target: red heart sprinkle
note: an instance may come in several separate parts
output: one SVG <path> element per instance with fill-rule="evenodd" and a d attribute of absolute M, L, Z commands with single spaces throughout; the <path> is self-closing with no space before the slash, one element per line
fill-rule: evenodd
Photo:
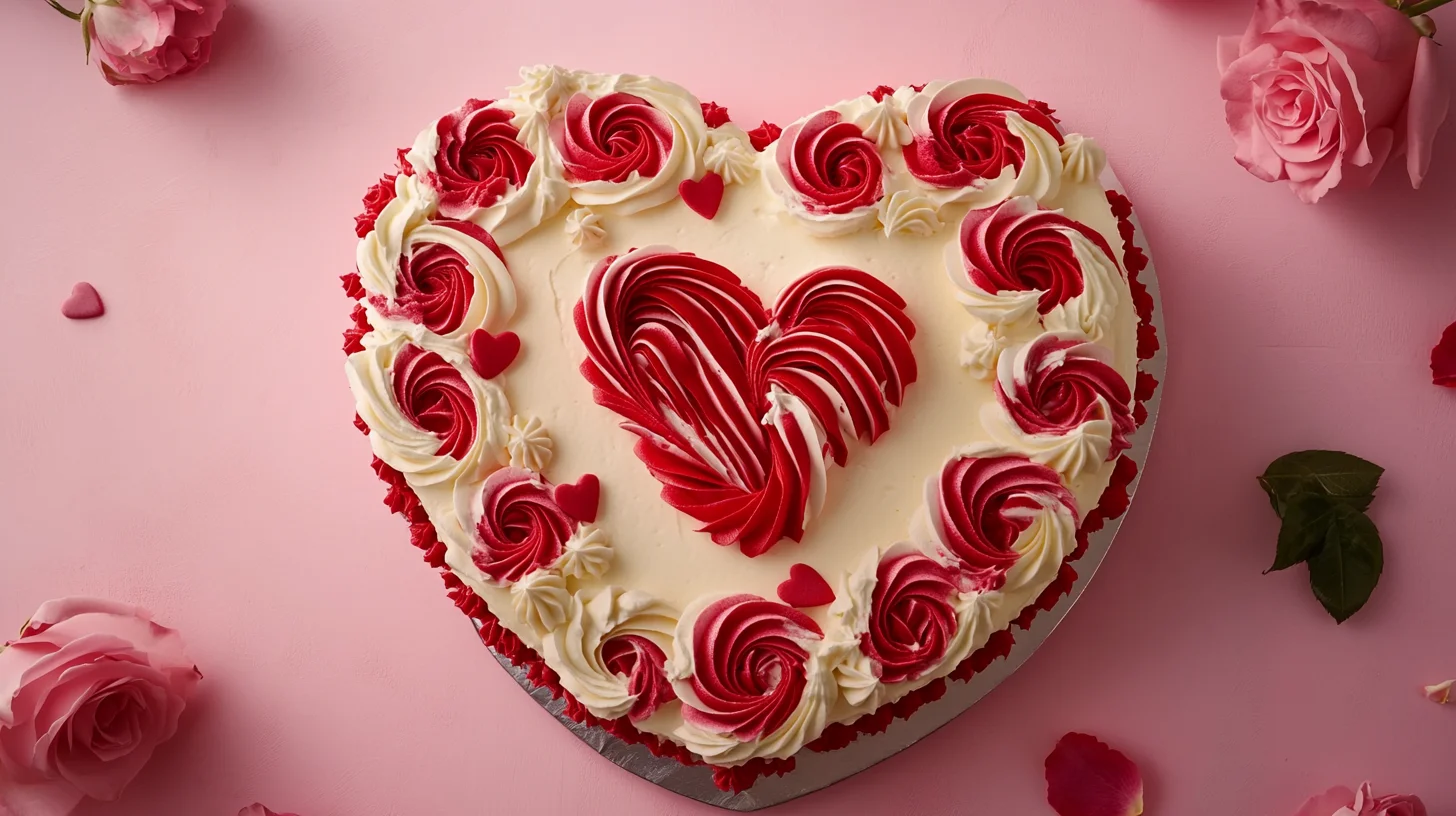
<path fill-rule="evenodd" d="M 483 329 L 477 329 L 470 335 L 468 355 L 473 368 L 478 375 L 486 379 L 491 379 L 499 375 L 511 365 L 516 358 L 521 348 L 520 338 L 514 332 L 506 331 L 494 336 Z"/>
<path fill-rule="evenodd" d="M 706 219 L 712 220 L 718 211 L 724 194 L 724 181 L 716 172 L 708 171 L 701 180 L 695 181 L 690 179 L 682 181 L 679 185 L 679 193 L 685 204 L 692 210 Z"/>
<path fill-rule="evenodd" d="M 834 601 L 836 595 L 828 583 L 817 570 L 807 564 L 797 563 L 790 567 L 788 579 L 778 585 L 777 594 L 784 603 L 797 608 L 806 608 L 826 605 Z"/>
<path fill-rule="evenodd" d="M 102 316 L 105 312 L 104 305 L 96 289 L 90 284 L 86 282 L 79 282 L 74 286 L 70 295 L 64 302 L 61 309 L 63 316 L 75 320 L 91 319 Z"/>
<path fill-rule="evenodd" d="M 585 474 L 574 484 L 565 483 L 556 485 L 554 489 L 554 497 L 558 506 L 570 517 L 582 523 L 593 523 L 597 518 L 600 493 L 600 483 L 598 477 L 593 474 Z"/>

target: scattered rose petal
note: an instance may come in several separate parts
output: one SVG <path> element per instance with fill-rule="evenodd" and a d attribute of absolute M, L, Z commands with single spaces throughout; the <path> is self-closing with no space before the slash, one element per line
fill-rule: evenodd
<path fill-rule="evenodd" d="M 1425 686 L 1423 690 L 1427 699 L 1439 704 L 1446 704 L 1450 702 L 1453 695 L 1453 686 L 1456 686 L 1456 679 L 1452 679 L 1437 684 Z"/>
<path fill-rule="evenodd" d="M 297 814 L 275 812 L 259 803 L 254 804 L 244 808 L 239 811 L 238 816 L 297 816 Z"/>
<path fill-rule="evenodd" d="M 1456 388 L 1456 322 L 1446 328 L 1440 340 L 1431 353 L 1431 367 L 1434 384 L 1442 386 Z"/>
<path fill-rule="evenodd" d="M 1428 816 L 1428 811 L 1418 796 L 1395 794 L 1378 797 L 1374 795 L 1371 783 L 1367 781 L 1355 792 L 1344 786 L 1334 787 L 1307 800 L 1293 816 Z"/>
<path fill-rule="evenodd" d="M 74 286 L 70 295 L 62 305 L 62 314 L 69 319 L 78 320 L 90 319 L 102 316 L 105 312 L 104 305 L 97 290 L 88 282 L 79 282 Z"/>
<path fill-rule="evenodd" d="M 1045 764 L 1049 803 L 1059 816 L 1138 816 L 1143 813 L 1143 783 L 1137 766 L 1124 755 L 1092 736 L 1073 732 L 1065 735 L 1047 758 Z"/>

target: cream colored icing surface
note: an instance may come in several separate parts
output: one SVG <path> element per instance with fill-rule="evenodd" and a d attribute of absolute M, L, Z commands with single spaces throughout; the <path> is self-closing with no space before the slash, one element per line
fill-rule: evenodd
<path fill-rule="evenodd" d="M 604 593 L 625 593 L 659 617 L 723 593 L 751 593 L 773 601 L 792 564 L 810 564 L 837 590 L 836 605 L 803 610 L 825 631 L 811 658 L 813 710 L 801 709 L 779 730 L 745 742 L 684 725 L 675 701 L 636 726 L 680 741 L 718 764 L 735 764 L 756 756 L 789 756 L 831 722 L 850 720 L 940 676 L 1011 621 L 1050 581 L 1076 542 L 1050 510 L 1017 544 L 1028 553 L 1010 589 L 962 592 L 955 600 L 960 634 L 943 666 L 911 682 L 879 685 L 857 644 L 874 578 L 873 559 L 899 541 L 942 557 L 925 532 L 926 483 L 952 455 L 970 446 L 1000 446 L 1018 454 L 1013 435 L 983 425 L 983 406 L 994 406 L 995 359 L 1002 349 L 1027 343 L 1044 330 L 1035 320 L 994 327 L 969 314 L 948 274 L 946 255 L 970 206 L 995 198 L 1055 190 L 1039 202 L 1097 230 L 1114 249 L 1122 244 L 1098 177 L 1104 160 L 1092 140 L 1074 135 L 1060 154 L 1035 137 L 1036 160 L 1058 161 L 1054 172 L 1036 167 L 1037 179 L 1060 177 L 1060 184 L 1004 177 L 959 201 L 910 177 L 899 149 L 923 105 L 908 87 L 878 103 L 864 95 L 832 106 L 873 134 L 885 163 L 885 192 L 878 214 L 848 233 L 823 236 L 777 194 L 773 146 L 756 155 L 736 124 L 712 130 L 693 118 L 699 102 L 675 85 L 650 78 L 592 75 L 539 67 L 522 73 L 526 80 L 505 103 L 523 119 L 534 113 L 549 119 L 575 90 L 629 88 L 676 101 L 671 107 L 677 132 L 693 136 L 678 147 L 700 153 L 672 157 L 671 173 L 715 167 L 728 183 L 717 217 L 705 220 L 675 196 L 637 211 L 629 197 L 635 188 L 656 199 L 663 188 L 634 179 L 620 193 L 594 188 L 590 212 L 572 200 L 501 246 L 514 290 L 514 313 L 501 325 L 521 336 L 521 353 L 504 374 L 483 382 L 469 368 L 464 339 L 429 337 L 427 345 L 457 364 L 476 393 L 501 394 L 482 407 L 482 430 L 470 466 L 436 465 L 422 459 L 423 441 L 409 442 L 383 373 L 390 357 L 375 352 L 410 332 L 383 320 L 350 362 L 350 379 L 378 456 L 390 463 L 399 447 L 408 478 L 448 547 L 447 563 L 527 645 L 545 655 L 566 686 L 601 704 L 601 716 L 621 716 L 630 703 L 623 683 L 580 645 L 594 646 L 621 618 Z M 602 259 L 649 245 L 669 245 L 732 269 L 768 308 L 784 286 L 820 266 L 854 266 L 887 283 L 904 298 L 918 332 L 912 342 L 919 372 L 885 434 L 873 446 L 851 440 L 847 466 L 828 468 L 826 498 L 799 543 L 785 540 L 755 559 L 695 531 L 699 523 L 658 498 L 661 486 L 632 451 L 637 438 L 620 427 L 621 417 L 593 401 L 591 385 L 578 373 L 586 353 L 572 318 L 588 275 Z M 558 485 L 594 473 L 601 482 L 600 511 L 593 527 L 580 530 L 557 563 L 532 572 L 514 586 L 494 583 L 473 566 L 470 501 L 487 473 L 506 463 L 536 470 Z M 1100 280 L 1112 316 L 1099 342 L 1110 350 L 1113 367 L 1131 384 L 1136 372 L 1135 316 L 1126 282 L 1116 270 Z M 429 214 L 429 195 L 422 194 L 418 214 L 391 212 L 394 236 L 365 238 L 362 254 L 380 288 L 394 285 L 390 267 L 410 235 Z M 1080 462 L 1068 484 L 1082 514 L 1096 506 L 1113 464 Z M 667 645 L 670 627 L 653 624 L 653 637 Z M 559 172 L 559 156 L 542 162 L 542 170 Z M 669 674 L 683 670 L 666 647 Z"/>

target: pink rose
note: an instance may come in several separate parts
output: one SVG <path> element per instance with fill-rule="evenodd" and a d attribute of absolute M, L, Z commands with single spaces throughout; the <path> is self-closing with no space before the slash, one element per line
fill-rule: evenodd
<path fill-rule="evenodd" d="M 105 79 L 112 85 L 151 84 L 170 77 L 189 73 L 209 62 L 212 38 L 228 0 L 88 0 L 81 17 L 91 53 L 96 55 Z"/>
<path fill-rule="evenodd" d="M 291 813 L 282 813 L 276 812 L 258 803 L 253 804 L 239 811 L 238 816 L 298 816 L 297 814 Z"/>
<path fill-rule="evenodd" d="M 1312 204 L 1343 181 L 1351 186 L 1366 186 L 1389 159 L 1405 153 L 1412 186 L 1419 187 L 1429 165 L 1434 134 L 1446 116 L 1449 99 L 1436 69 L 1435 42 L 1421 34 L 1409 18 L 1378 0 L 1258 0 L 1250 27 L 1241 40 L 1227 36 L 1219 39 L 1218 56 L 1226 118 L 1236 144 L 1235 160 L 1265 182 L 1287 180 L 1301 200 Z"/>
<path fill-rule="evenodd" d="M 1419 797 L 1401 794 L 1374 797 L 1371 784 L 1368 780 L 1356 792 L 1342 786 L 1332 788 L 1307 800 L 1294 816 L 1427 816 L 1427 810 Z"/>
<path fill-rule="evenodd" d="M 156 747 L 175 733 L 179 719 L 201 675 L 185 654 L 179 634 L 153 622 L 147 612 L 129 605 L 87 598 L 70 598 L 45 602 L 22 630 L 20 637 L 0 649 L 0 812 L 17 816 L 51 816 L 68 812 L 85 796 L 108 801 L 116 799 L 149 759 Z"/>

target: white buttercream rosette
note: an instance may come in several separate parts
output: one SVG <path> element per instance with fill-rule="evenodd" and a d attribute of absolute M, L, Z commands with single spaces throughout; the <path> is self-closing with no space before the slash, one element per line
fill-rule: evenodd
<path fill-rule="evenodd" d="M 381 212 L 372 231 L 359 243 L 355 261 L 366 296 L 362 301 L 374 329 L 404 334 L 417 344 L 436 350 L 451 351 L 461 348 L 460 342 L 478 327 L 497 332 L 512 318 L 516 307 L 515 287 L 510 274 L 490 235 L 469 222 L 436 221 L 435 193 L 413 176 L 400 175 L 395 181 L 397 196 Z"/>
<path fill-rule="evenodd" d="M 365 336 L 365 349 L 349 356 L 345 368 L 355 399 L 356 411 L 369 428 L 369 439 L 375 455 L 391 467 L 403 473 L 412 485 L 431 485 L 475 476 L 505 464 L 506 417 L 511 413 L 505 394 L 492 382 L 479 379 L 460 357 L 423 348 L 401 333 L 386 338 L 377 331 Z"/>
<path fill-rule="evenodd" d="M 672 653 L 673 632 L 677 624 L 676 611 L 643 592 L 610 586 L 572 596 L 563 626 L 557 627 L 543 641 L 541 653 L 548 666 L 558 673 L 562 686 L 595 716 L 609 720 L 631 715 L 634 720 L 643 719 L 671 698 L 672 691 L 665 678 L 663 666 L 666 656 Z"/>

